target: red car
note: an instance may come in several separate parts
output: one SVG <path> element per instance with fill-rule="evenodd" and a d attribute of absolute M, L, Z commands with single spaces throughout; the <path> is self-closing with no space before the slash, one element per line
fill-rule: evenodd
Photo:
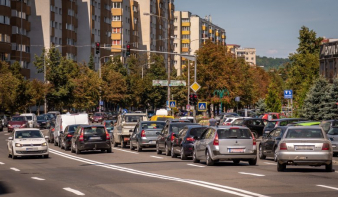
<path fill-rule="evenodd" d="M 99 122 L 103 123 L 103 121 L 107 119 L 106 113 L 102 112 L 96 112 L 92 117 L 92 122 L 95 123 L 93 122 L 99 123 Z"/>
<path fill-rule="evenodd" d="M 263 115 L 262 119 L 269 120 L 269 116 L 271 116 L 271 120 L 276 119 L 280 119 L 287 118 L 287 116 L 283 115 L 285 114 L 274 112 L 269 112 L 271 113 L 267 113 Z"/>
<path fill-rule="evenodd" d="M 26 117 L 27 116 L 13 116 L 11 120 L 9 121 L 8 122 L 8 132 L 13 132 L 15 128 L 28 128 L 28 121 Z"/>

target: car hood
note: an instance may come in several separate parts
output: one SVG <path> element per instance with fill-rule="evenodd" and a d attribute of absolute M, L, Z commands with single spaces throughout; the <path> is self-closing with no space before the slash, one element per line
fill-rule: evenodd
<path fill-rule="evenodd" d="M 25 124 L 28 122 L 24 121 L 9 121 L 8 124 L 13 125 L 20 125 Z"/>
<path fill-rule="evenodd" d="M 20 139 L 15 139 L 14 141 L 15 143 L 28 144 L 37 143 L 37 144 L 46 142 L 47 141 L 43 138 L 24 138 Z"/>

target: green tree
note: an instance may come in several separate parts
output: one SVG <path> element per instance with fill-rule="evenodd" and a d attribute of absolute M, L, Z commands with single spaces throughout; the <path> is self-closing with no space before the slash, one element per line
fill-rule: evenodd
<path fill-rule="evenodd" d="M 266 106 L 268 111 L 273 112 L 280 112 L 281 110 L 281 101 L 280 94 L 276 88 L 276 84 L 272 83 L 269 86 L 268 92 L 267 96 L 265 100 Z"/>
<path fill-rule="evenodd" d="M 93 55 L 91 53 L 90 58 L 90 59 L 88 63 L 88 67 L 92 70 L 95 70 L 95 64 Z"/>
<path fill-rule="evenodd" d="M 321 109 L 321 116 L 322 116 L 324 120 L 335 119 L 338 117 L 338 79 L 334 79 L 333 84 L 328 84 L 328 89 L 325 93 L 324 98 Z"/>

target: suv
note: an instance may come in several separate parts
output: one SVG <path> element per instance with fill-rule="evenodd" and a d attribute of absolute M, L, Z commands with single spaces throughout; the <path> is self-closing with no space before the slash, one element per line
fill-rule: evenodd
<path fill-rule="evenodd" d="M 232 125 L 235 126 L 245 126 L 249 128 L 255 137 L 256 138 L 257 138 L 263 135 L 263 130 L 265 126 L 264 120 L 259 118 L 240 118 L 236 120 L 235 120 Z"/>
<path fill-rule="evenodd" d="M 171 149 L 172 143 L 175 137 L 174 136 L 175 133 L 177 135 L 181 129 L 183 129 L 184 126 L 189 125 L 199 125 L 195 123 L 192 123 L 188 120 L 178 120 L 172 119 L 174 120 L 168 120 L 167 119 L 166 124 L 162 130 L 162 131 L 157 133 L 158 135 L 156 142 L 156 150 L 157 154 L 162 154 L 162 151 L 165 151 L 165 155 L 167 156 L 171 155 Z"/>
<path fill-rule="evenodd" d="M 109 133 L 105 130 L 104 126 L 99 125 L 95 126 L 91 125 L 82 125 L 78 126 L 72 137 L 71 142 L 70 148 L 72 153 L 77 152 L 75 153 L 80 155 L 81 151 L 90 150 L 101 150 L 101 152 L 107 151 L 108 153 L 112 153 L 110 142 L 110 138 Z"/>
<path fill-rule="evenodd" d="M 201 160 L 206 160 L 206 164 L 209 166 L 213 165 L 217 162 L 223 160 L 231 160 L 237 165 L 241 160 L 248 161 L 250 165 L 256 165 L 257 159 L 256 140 L 253 135 L 247 127 L 241 127 L 222 126 L 220 127 L 208 127 L 203 133 L 200 137 L 195 137 L 196 142 L 194 143 L 193 162 L 197 163 Z"/>

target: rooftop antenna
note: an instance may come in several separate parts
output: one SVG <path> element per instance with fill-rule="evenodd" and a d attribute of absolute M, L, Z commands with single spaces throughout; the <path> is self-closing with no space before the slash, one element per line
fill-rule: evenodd
<path fill-rule="evenodd" d="M 212 18 L 210 14 L 209 17 L 209 22 L 212 23 Z"/>

